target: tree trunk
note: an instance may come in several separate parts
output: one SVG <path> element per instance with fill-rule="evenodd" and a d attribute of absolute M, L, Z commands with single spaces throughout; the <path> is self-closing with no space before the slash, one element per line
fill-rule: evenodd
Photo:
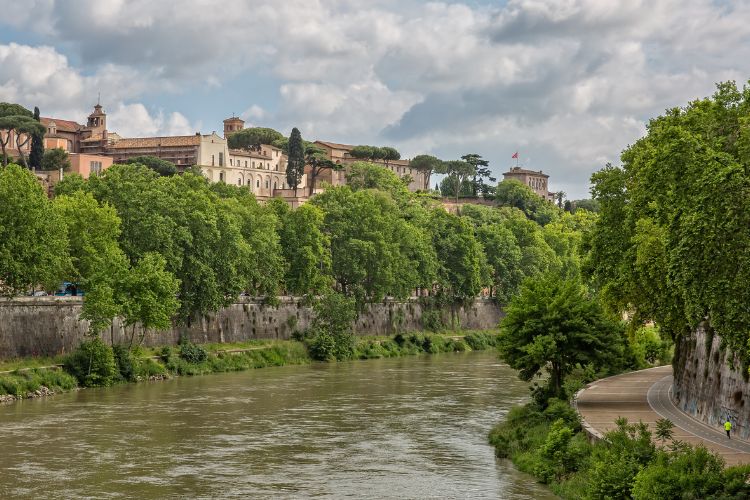
<path fill-rule="evenodd" d="M 31 136 L 27 136 L 25 141 L 23 143 L 19 142 L 20 135 L 17 135 L 16 139 L 16 143 L 21 160 L 24 167 L 28 169 L 28 164 L 24 155 L 22 149 L 29 141 Z"/>
<path fill-rule="evenodd" d="M 6 167 L 8 163 L 7 159 L 8 160 L 6 152 L 6 147 L 8 144 L 10 139 L 10 135 L 11 131 L 9 130 L 8 129 L 7 134 L 5 140 L 0 139 L 0 146 L 2 149 L 2 153 L 3 159 L 2 157 L 3 166 Z"/>
<path fill-rule="evenodd" d="M 311 169 L 310 176 L 310 180 L 309 197 L 313 197 L 315 188 L 315 183 L 318 173 L 314 165 Z"/>

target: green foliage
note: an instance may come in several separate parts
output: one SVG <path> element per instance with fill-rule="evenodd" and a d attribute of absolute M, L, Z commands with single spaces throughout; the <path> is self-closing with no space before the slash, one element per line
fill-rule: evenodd
<path fill-rule="evenodd" d="M 74 376 L 81 386 L 88 387 L 113 385 L 120 376 L 112 348 L 104 343 L 98 336 L 81 343 L 73 353 L 66 357 L 63 363 L 64 370 Z"/>
<path fill-rule="evenodd" d="M 86 191 L 88 185 L 86 180 L 79 174 L 73 173 L 64 176 L 62 180 L 55 184 L 54 189 L 54 196 L 71 195 L 78 191 Z"/>
<path fill-rule="evenodd" d="M 259 150 L 263 144 L 272 145 L 285 138 L 282 134 L 274 129 L 261 127 L 249 127 L 236 132 L 231 133 L 227 138 L 229 148 L 234 149 Z"/>
<path fill-rule="evenodd" d="M 197 364 L 206 361 L 208 358 L 208 352 L 200 345 L 192 343 L 188 341 L 180 342 L 179 351 L 179 357 L 189 363 Z"/>
<path fill-rule="evenodd" d="M 352 331 L 352 326 L 357 316 L 355 300 L 338 293 L 330 293 L 323 296 L 314 307 L 315 315 L 310 330 L 306 333 L 309 339 L 308 344 L 311 357 L 317 360 L 344 360 L 353 356 L 354 338 Z"/>
<path fill-rule="evenodd" d="M 745 356 L 750 322 L 750 273 L 750 232 L 750 202 L 746 194 L 748 182 L 748 114 L 750 110 L 750 91 L 747 86 L 739 90 L 733 81 L 719 84 L 713 97 L 691 102 L 683 108 L 670 109 L 663 115 L 650 121 L 647 135 L 622 152 L 622 168 L 609 166 L 592 176 L 592 194 L 601 204 L 600 217 L 591 240 L 591 255 L 586 269 L 595 284 L 602 292 L 612 310 L 633 309 L 638 320 L 654 319 L 666 336 L 676 339 L 707 318 L 730 349 Z"/>
<path fill-rule="evenodd" d="M 55 148 L 44 151 L 39 168 L 46 171 L 53 171 L 61 169 L 66 170 L 70 168 L 71 164 L 68 152 L 61 148 Z"/>
<path fill-rule="evenodd" d="M 288 158 L 287 162 L 286 173 L 287 184 L 296 191 L 304 173 L 305 161 L 305 148 L 300 131 L 296 127 L 292 129 L 287 146 L 287 154 Z"/>
<path fill-rule="evenodd" d="M 133 355 L 127 346 L 121 344 L 117 344 L 112 347 L 113 353 L 117 368 L 121 379 L 131 382 L 136 380 L 137 374 Z"/>
<path fill-rule="evenodd" d="M 656 438 L 660 440 L 663 446 L 666 440 L 673 440 L 673 432 L 674 424 L 668 419 L 661 418 L 656 421 L 656 426 L 655 434 Z"/>
<path fill-rule="evenodd" d="M 431 212 L 430 224 L 433 246 L 436 250 L 438 263 L 438 282 L 442 292 L 452 300 L 457 301 L 467 300 L 476 296 L 480 291 L 482 284 L 482 270 L 486 261 L 481 246 L 474 236 L 473 228 L 467 220 L 439 209 Z"/>
<path fill-rule="evenodd" d="M 445 197 L 469 197 L 473 196 L 472 185 L 469 180 L 463 180 L 457 195 L 457 191 L 459 180 L 455 175 L 449 175 L 442 179 L 439 186 L 440 194 Z"/>
<path fill-rule="evenodd" d="M 564 396 L 563 389 L 566 376 L 578 365 L 584 366 L 590 363 L 596 366 L 603 366 L 608 364 L 622 352 L 621 335 L 616 324 L 607 319 L 598 303 L 588 298 L 579 282 L 551 276 L 527 280 L 522 287 L 520 294 L 512 300 L 506 310 L 506 316 L 501 323 L 500 353 L 502 358 L 513 368 L 519 370 L 519 377 L 523 380 L 531 380 L 547 368 L 550 374 L 548 386 L 552 395 Z"/>
<path fill-rule="evenodd" d="M 378 165 L 366 162 L 355 162 L 348 167 L 348 171 L 346 177 L 347 183 L 354 192 L 363 189 L 375 189 L 388 192 L 395 200 L 409 195 L 407 186 L 402 179 L 390 170 Z"/>
<path fill-rule="evenodd" d="M 561 211 L 551 203 L 548 202 L 535 193 L 530 187 L 514 179 L 508 179 L 499 183 L 495 191 L 495 199 L 500 206 L 511 207 L 519 209 L 530 219 L 542 225 L 545 225 L 558 217 Z"/>
<path fill-rule="evenodd" d="M 149 168 L 161 176 L 169 176 L 174 175 L 178 172 L 175 164 L 169 161 L 154 156 L 144 155 L 127 159 L 124 163 L 126 164 L 143 165 Z"/>
<path fill-rule="evenodd" d="M 55 289 L 70 267 L 70 259 L 66 250 L 68 243 L 64 225 L 33 174 L 16 165 L 10 165 L 0 170 L 0 252 L 0 294 L 11 296 L 40 285 Z"/>
<path fill-rule="evenodd" d="M 31 145 L 31 149 L 29 157 L 29 164 L 32 169 L 38 169 L 42 168 L 43 161 L 43 157 L 45 153 L 44 146 L 44 132 L 40 133 L 38 132 L 32 136 Z M 39 107 L 34 108 L 33 118 L 35 121 L 40 122 L 40 116 Z"/>
<path fill-rule="evenodd" d="M 429 191 L 430 187 L 430 180 L 433 172 L 440 173 L 444 170 L 442 161 L 434 156 L 422 154 L 424 155 L 418 155 L 412 158 L 409 164 L 410 168 L 422 171 L 424 175 L 424 185 L 422 189 L 425 191 Z"/>
<path fill-rule="evenodd" d="M 423 328 L 428 331 L 437 332 L 443 330 L 446 326 L 442 318 L 442 311 L 438 309 L 423 308 L 420 320 Z"/>

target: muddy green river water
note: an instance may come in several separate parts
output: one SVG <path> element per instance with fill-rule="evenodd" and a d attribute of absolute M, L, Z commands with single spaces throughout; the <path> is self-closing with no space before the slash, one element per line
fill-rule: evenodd
<path fill-rule="evenodd" d="M 532 479 L 514 470 L 509 462 L 496 460 L 486 440 L 487 431 L 514 405 L 526 399 L 528 387 L 491 352 L 478 352 L 275 368 L 88 390 L 0 406 L 0 498 L 462 498 L 541 499 L 554 497 Z"/>

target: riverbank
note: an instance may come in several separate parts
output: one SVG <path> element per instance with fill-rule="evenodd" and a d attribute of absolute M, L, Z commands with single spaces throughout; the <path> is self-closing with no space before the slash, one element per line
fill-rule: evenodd
<path fill-rule="evenodd" d="M 0 377 L 0 402 L 9 402 L 17 400 L 51 395 L 84 387 L 101 386 L 164 379 L 176 376 L 191 376 L 294 364 L 306 364 L 314 362 L 304 342 L 296 341 L 251 341 L 236 343 L 187 344 L 130 350 L 117 346 L 112 349 L 100 342 L 91 341 L 86 352 L 51 358 L 27 358 L 0 362 Z M 486 349 L 495 347 L 497 330 L 483 331 L 460 331 L 437 334 L 399 334 L 392 337 L 357 337 L 351 359 L 369 359 Z M 89 363 L 83 371 L 76 359 L 82 355 Z"/>
<path fill-rule="evenodd" d="M 632 423 L 620 416 L 601 438 L 592 442 L 582 428 L 579 414 L 566 402 L 554 398 L 542 403 L 534 402 L 512 408 L 504 421 L 495 426 L 489 436 L 490 443 L 494 446 L 498 457 L 510 459 L 518 469 L 532 475 L 563 499 L 593 498 L 627 499 L 704 498 L 748 498 L 750 494 L 750 465 L 725 468 L 726 461 L 716 453 L 700 445 L 694 446 L 680 439 L 671 422 L 665 419 L 654 421 L 651 426 L 642 422 Z"/>

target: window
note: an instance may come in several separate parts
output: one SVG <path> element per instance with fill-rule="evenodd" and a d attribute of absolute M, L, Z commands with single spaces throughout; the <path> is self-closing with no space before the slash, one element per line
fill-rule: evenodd
<path fill-rule="evenodd" d="M 255 168 L 255 161 L 252 161 L 252 168 Z"/>
<path fill-rule="evenodd" d="M 224 166 L 224 156 L 223 152 L 219 152 L 219 166 Z"/>
<path fill-rule="evenodd" d="M 239 186 L 242 186 L 242 179 L 240 179 L 242 178 L 238 179 L 238 181 L 237 181 Z"/>
<path fill-rule="evenodd" d="M 215 155 L 212 154 L 211 157 L 211 165 L 214 166 L 215 166 Z"/>
<path fill-rule="evenodd" d="M 277 163 L 275 166 L 275 170 L 277 171 L 279 170 L 279 166 Z"/>
<path fill-rule="evenodd" d="M 91 161 L 90 164 L 90 170 L 91 174 L 93 174 L 97 175 L 101 173 L 102 167 L 102 162 L 98 161 Z"/>
<path fill-rule="evenodd" d="M 246 164 L 243 166 L 247 167 L 248 165 L 248 163 L 246 159 L 244 163 Z"/>
<path fill-rule="evenodd" d="M 219 180 L 220 182 L 224 182 L 225 178 L 224 177 L 224 172 L 220 172 L 219 175 Z"/>
<path fill-rule="evenodd" d="M 233 166 L 233 160 L 234 159 L 230 158 L 230 166 Z"/>
<path fill-rule="evenodd" d="M 277 181 L 274 181 L 273 188 L 276 189 L 277 189 Z"/>
<path fill-rule="evenodd" d="M 269 180 L 267 179 L 265 182 L 265 188 L 268 189 L 270 184 Z"/>
<path fill-rule="evenodd" d="M 259 178 L 256 182 L 256 187 L 259 188 L 260 186 L 260 180 Z"/>

